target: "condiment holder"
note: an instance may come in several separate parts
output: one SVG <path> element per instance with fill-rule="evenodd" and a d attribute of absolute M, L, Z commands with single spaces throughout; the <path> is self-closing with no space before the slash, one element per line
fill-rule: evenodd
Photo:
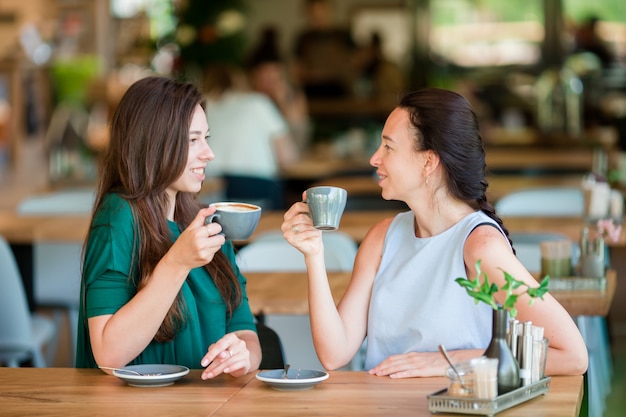
<path fill-rule="evenodd" d="M 548 392 L 551 378 L 545 377 L 537 382 L 518 388 L 514 390 L 498 396 L 493 399 L 480 399 L 472 397 L 455 397 L 448 395 L 447 389 L 443 389 L 427 396 L 429 412 L 434 413 L 451 413 L 492 416 L 498 413 L 535 398 Z"/>
<path fill-rule="evenodd" d="M 447 388 L 434 393 L 428 396 L 429 410 L 434 413 L 438 412 L 487 415 L 492 416 L 499 412 L 544 394 L 548 391 L 550 378 L 545 376 L 545 368 L 548 349 L 548 341 L 544 336 L 543 328 L 539 326 L 533 326 L 530 321 L 520 322 L 511 318 L 507 334 L 507 341 L 520 367 L 521 387 L 498 396 L 498 382 L 497 377 L 498 359 L 488 358 L 484 356 L 452 364 L 444 349 L 440 349 L 450 364 L 446 371 L 449 383 Z"/>

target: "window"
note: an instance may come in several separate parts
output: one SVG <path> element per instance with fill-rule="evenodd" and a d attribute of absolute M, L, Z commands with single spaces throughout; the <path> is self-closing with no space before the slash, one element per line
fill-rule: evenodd
<path fill-rule="evenodd" d="M 461 67 L 483 67 L 513 65 L 533 65 L 539 63 L 541 56 L 541 44 L 544 38 L 542 0 L 533 0 L 506 2 L 499 0 L 484 0 L 480 1 L 464 0 L 437 0 L 430 3 L 431 14 L 429 42 L 432 60 L 436 62 L 441 61 Z"/>

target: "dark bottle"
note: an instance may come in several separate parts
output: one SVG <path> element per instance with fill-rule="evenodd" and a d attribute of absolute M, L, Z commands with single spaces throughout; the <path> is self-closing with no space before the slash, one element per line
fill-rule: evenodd
<path fill-rule="evenodd" d="M 489 345 L 483 354 L 488 358 L 494 358 L 498 359 L 498 369 L 497 374 L 498 384 L 498 395 L 504 394 L 520 387 L 519 365 L 511 350 L 507 341 L 507 331 L 508 311 L 503 309 L 493 309 L 492 338 Z"/>

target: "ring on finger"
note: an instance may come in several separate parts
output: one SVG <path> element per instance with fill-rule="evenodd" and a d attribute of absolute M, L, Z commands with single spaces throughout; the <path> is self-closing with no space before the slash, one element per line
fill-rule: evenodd
<path fill-rule="evenodd" d="M 292 231 L 297 234 L 299 233 L 299 230 L 297 226 L 295 225 L 293 226 L 292 227 Z"/>
<path fill-rule="evenodd" d="M 231 358 L 235 355 L 232 350 L 229 349 L 228 351 L 229 353 L 230 358 Z"/>

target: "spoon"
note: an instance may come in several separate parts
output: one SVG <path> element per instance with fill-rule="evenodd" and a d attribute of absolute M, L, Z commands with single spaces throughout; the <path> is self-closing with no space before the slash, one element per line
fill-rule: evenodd
<path fill-rule="evenodd" d="M 285 364 L 284 371 L 284 379 L 289 379 L 288 375 L 288 371 L 290 367 L 290 364 Z"/>
<path fill-rule="evenodd" d="M 466 389 L 470 388 L 464 383 L 464 382 L 461 374 L 454 365 L 445 348 L 443 345 L 439 345 L 439 349 L 442 354 L 450 366 L 453 371 L 458 377 L 462 387 Z"/>
<path fill-rule="evenodd" d="M 107 370 L 122 372 L 123 373 L 127 373 L 139 376 L 157 376 L 162 374 L 160 373 L 140 373 L 140 372 L 128 369 L 110 367 L 102 366 L 98 366 L 100 369 Z"/>

